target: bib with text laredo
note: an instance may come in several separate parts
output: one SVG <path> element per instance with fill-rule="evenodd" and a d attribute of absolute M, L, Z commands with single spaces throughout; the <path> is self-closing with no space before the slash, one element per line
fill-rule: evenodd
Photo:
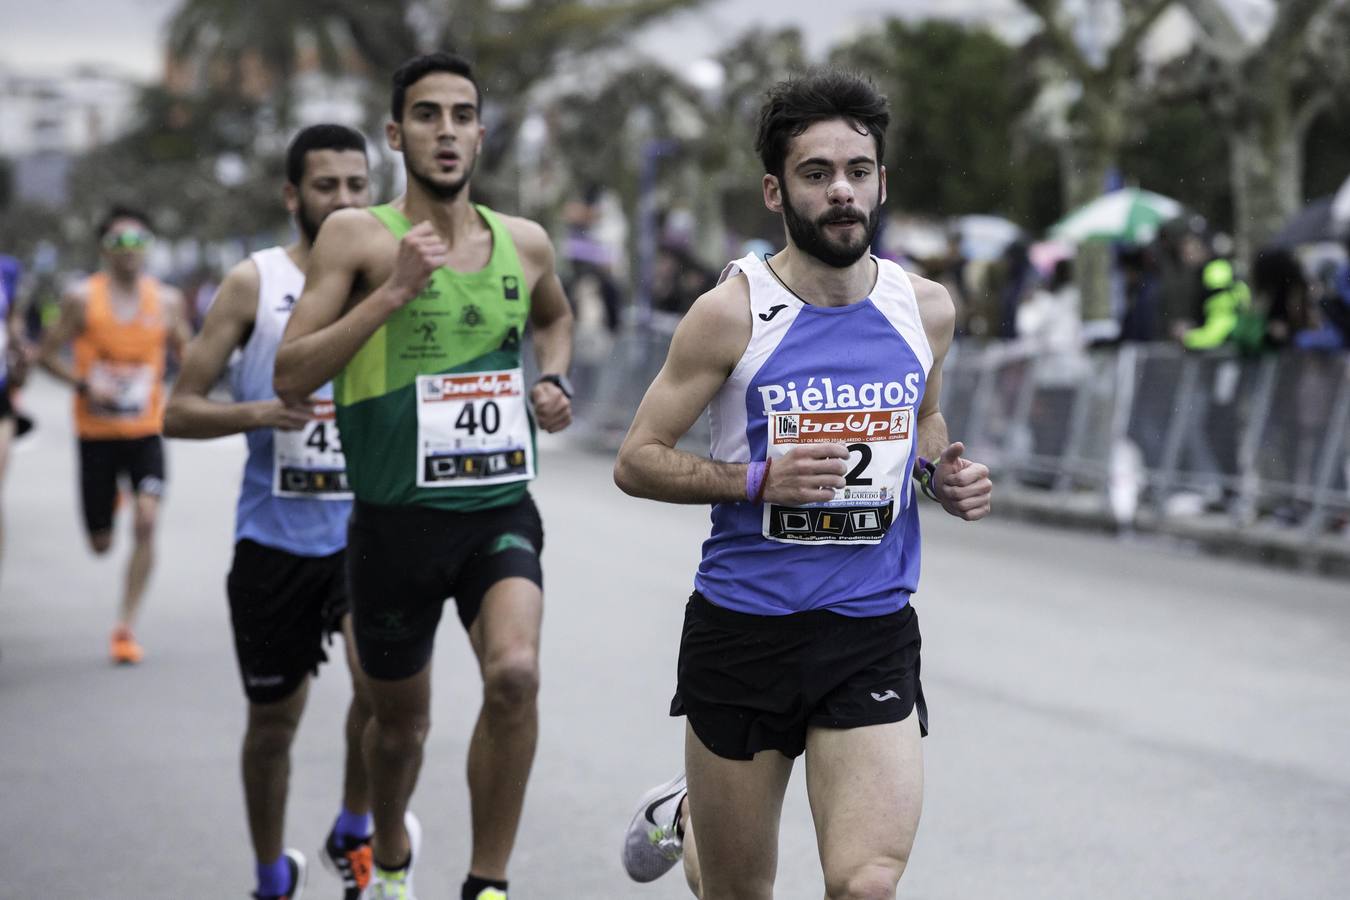
<path fill-rule="evenodd" d="M 905 395 L 902 385 L 897 383 L 894 398 L 899 404 L 909 399 L 909 405 L 857 410 L 803 409 L 768 413 L 767 458 L 779 460 L 794 448 L 815 443 L 844 443 L 849 453 L 844 487 L 837 490 L 833 499 L 796 508 L 765 503 L 763 513 L 763 536 L 772 540 L 799 543 L 850 543 L 873 544 L 880 542 L 894 519 L 898 491 L 906 484 L 913 436 L 915 395 Z"/>
<path fill-rule="evenodd" d="M 442 267 L 434 272 L 423 291 L 384 323 L 334 380 L 337 415 L 351 491 L 362 501 L 385 505 L 422 505 L 458 511 L 485 510 L 518 502 L 536 471 L 535 430 L 521 368 L 520 350 L 531 303 L 524 272 L 509 232 L 496 214 L 482 205 L 475 207 L 492 236 L 492 253 L 486 266 L 468 274 Z M 386 205 L 368 210 L 399 239 L 412 227 L 398 210 Z"/>

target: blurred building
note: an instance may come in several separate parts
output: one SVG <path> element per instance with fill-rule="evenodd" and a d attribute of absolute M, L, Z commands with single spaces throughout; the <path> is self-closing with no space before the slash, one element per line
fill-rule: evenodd
<path fill-rule="evenodd" d="M 139 86 L 131 77 L 105 67 L 80 67 L 61 75 L 31 75 L 0 67 L 0 156 L 9 162 L 11 182 L 8 195 L 13 202 L 55 207 L 67 201 L 66 176 L 73 158 L 122 134 L 133 123 Z"/>

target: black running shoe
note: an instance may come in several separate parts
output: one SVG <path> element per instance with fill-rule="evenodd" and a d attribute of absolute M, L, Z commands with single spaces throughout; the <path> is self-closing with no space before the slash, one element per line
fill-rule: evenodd
<path fill-rule="evenodd" d="M 341 880 L 344 888 L 343 900 L 358 900 L 361 893 L 369 883 L 371 877 L 372 857 L 370 837 L 353 841 L 351 839 L 339 840 L 334 829 L 327 837 L 321 857 L 324 866 Z"/>

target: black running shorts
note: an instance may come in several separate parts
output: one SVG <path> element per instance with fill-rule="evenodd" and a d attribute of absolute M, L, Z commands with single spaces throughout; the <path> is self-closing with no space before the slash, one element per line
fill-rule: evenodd
<path fill-rule="evenodd" d="M 358 651 L 363 670 L 372 677 L 388 680 L 407 678 L 421 671 L 431 658 L 435 634 L 446 598 L 455 598 L 459 617 L 466 630 L 474 623 L 489 588 L 508 577 L 523 577 L 542 587 L 541 555 L 543 544 L 543 526 L 534 502 L 528 495 L 511 506 L 471 512 L 455 512 L 420 506 L 382 506 L 356 501 L 349 529 L 348 570 Z"/>
<path fill-rule="evenodd" d="M 87 530 L 90 534 L 111 530 L 119 477 L 125 476 L 134 494 L 163 495 L 165 480 L 165 465 L 162 438 L 156 434 L 144 437 L 128 439 L 79 439 L 82 505 Z"/>
<path fill-rule="evenodd" d="M 726 759 L 748 760 L 761 750 L 776 750 L 792 759 L 804 752 L 808 727 L 851 728 L 901 721 L 917 708 L 922 733 L 927 734 L 927 712 L 920 681 L 920 638 L 916 613 L 910 605 L 885 616 L 856 618 L 820 610 L 777 616 L 750 615 L 718 607 L 696 591 L 688 601 L 678 661 L 677 689 L 669 714 L 686 716 L 695 734 L 710 751 Z"/>
<path fill-rule="evenodd" d="M 237 658 L 245 694 L 252 703 L 264 704 L 277 702 L 291 696 L 308 674 L 317 674 L 319 665 L 328 659 L 325 645 L 341 629 L 342 618 L 348 609 L 343 552 L 320 557 L 300 556 L 246 539 L 236 543 L 232 567 L 226 579 Z"/>

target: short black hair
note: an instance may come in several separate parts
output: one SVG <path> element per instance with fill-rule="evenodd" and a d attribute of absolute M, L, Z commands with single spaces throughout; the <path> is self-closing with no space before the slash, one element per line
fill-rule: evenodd
<path fill-rule="evenodd" d="M 872 136 L 876 144 L 878 165 L 883 161 L 885 135 L 890 119 L 888 100 L 867 77 L 856 72 L 832 67 L 814 68 L 779 83 L 770 89 L 760 113 L 756 146 L 766 172 L 782 179 L 789 142 L 816 122 L 842 118 L 855 128 Z"/>
<path fill-rule="evenodd" d="M 116 221 L 124 219 L 134 219 L 143 225 L 147 231 L 154 233 L 155 229 L 149 216 L 143 210 L 129 206 L 120 204 L 112 206 L 99 224 L 97 234 L 100 241 L 105 237 Z"/>
<path fill-rule="evenodd" d="M 313 125 L 302 129 L 292 140 L 287 150 L 286 163 L 286 176 L 289 183 L 298 187 L 305 172 L 306 155 L 312 151 L 329 149 L 336 150 L 351 150 L 360 151 L 365 157 L 367 149 L 366 140 L 360 132 L 343 125 L 326 123 Z"/>
<path fill-rule="evenodd" d="M 393 73 L 392 80 L 391 115 L 394 121 L 401 122 L 403 118 L 403 109 L 407 89 L 427 75 L 437 72 L 446 72 L 464 77 L 472 83 L 481 102 L 481 91 L 474 76 L 471 64 L 464 58 L 456 54 L 441 51 L 417 56 L 405 62 Z"/>

